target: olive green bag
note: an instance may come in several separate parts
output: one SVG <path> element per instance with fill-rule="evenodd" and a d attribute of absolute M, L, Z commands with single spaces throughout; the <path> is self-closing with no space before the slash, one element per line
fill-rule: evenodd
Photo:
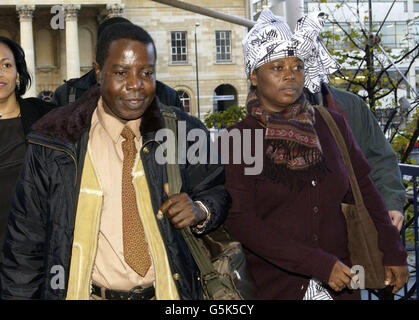
<path fill-rule="evenodd" d="M 183 228 L 181 232 L 200 271 L 200 278 L 203 290 L 203 295 L 205 300 L 232 300 L 255 299 L 255 290 L 253 278 L 248 270 L 244 252 L 240 243 L 234 239 L 224 226 L 221 226 L 205 235 L 201 236 L 194 236 L 189 227 Z M 169 188 L 169 196 L 180 193 L 182 183 L 178 164 L 166 164 Z M 162 113 L 166 123 L 166 127 L 176 134 L 176 117 L 173 112 L 163 111 Z M 177 162 L 177 153 L 175 158 Z"/>
<path fill-rule="evenodd" d="M 345 141 L 340 131 L 330 113 L 322 106 L 315 106 L 327 124 L 331 133 L 335 140 L 342 156 L 349 175 L 352 192 L 355 201 L 355 205 L 342 203 L 342 210 L 345 217 L 347 226 L 348 246 L 351 261 L 353 265 L 359 265 L 363 267 L 365 271 L 365 288 L 372 289 L 381 289 L 385 287 L 385 273 L 383 263 L 383 253 L 379 250 L 378 243 L 378 234 L 375 226 L 367 209 L 364 204 L 362 196 L 352 165 Z"/>

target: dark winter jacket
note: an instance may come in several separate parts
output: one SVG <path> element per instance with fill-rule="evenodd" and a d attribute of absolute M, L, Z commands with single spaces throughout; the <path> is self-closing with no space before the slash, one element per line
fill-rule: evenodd
<path fill-rule="evenodd" d="M 97 84 L 96 75 L 93 69 L 79 78 L 70 79 L 60 86 L 55 90 L 53 98 L 53 102 L 58 106 L 63 106 L 73 102 L 79 98 L 93 86 Z M 183 110 L 183 105 L 181 102 L 177 92 L 173 89 L 161 82 L 157 80 L 156 83 L 156 95 L 161 103 L 168 106 L 175 106 Z"/>
<path fill-rule="evenodd" d="M 55 274 L 52 270 L 54 266 L 62 266 L 65 273 L 65 281 L 68 281 L 69 269 L 72 250 L 76 208 L 79 195 L 82 171 L 88 142 L 91 117 L 99 99 L 99 88 L 93 88 L 89 92 L 69 106 L 58 108 L 49 114 L 34 126 L 34 130 L 28 137 L 29 147 L 12 204 L 3 254 L 4 264 L 0 274 L 2 286 L 2 298 L 45 299 L 65 299 L 67 287 L 55 289 L 51 286 L 51 281 Z M 183 182 L 182 191 L 187 192 L 192 199 L 201 201 L 211 210 L 211 218 L 205 229 L 210 230 L 221 224 L 230 205 L 230 197 L 223 187 L 224 179 L 224 170 L 221 165 L 191 164 L 180 165 Z M 165 245 L 172 274 L 177 274 L 175 281 L 181 299 L 198 299 L 202 297 L 201 288 L 196 265 L 179 231 L 172 226 L 167 217 L 156 219 Z M 159 145 L 153 139 L 158 129 L 165 127 L 157 98 L 155 99 L 143 116 L 140 127 L 143 143 L 140 153 L 148 184 L 153 209 L 156 215 L 160 206 L 167 198 L 162 185 L 167 181 L 165 167 L 156 163 L 154 155 Z M 206 130 L 200 121 L 175 108 L 168 108 L 176 113 L 177 119 L 186 121 L 186 131 L 196 128 Z"/>
<path fill-rule="evenodd" d="M 33 124 L 54 108 L 57 107 L 53 104 L 37 98 L 29 98 L 23 99 L 19 98 L 18 101 L 20 106 L 22 123 L 25 136 L 28 134 Z"/>

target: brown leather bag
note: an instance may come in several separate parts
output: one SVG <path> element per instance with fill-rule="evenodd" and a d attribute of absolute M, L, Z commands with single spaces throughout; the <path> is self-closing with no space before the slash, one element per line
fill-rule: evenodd
<path fill-rule="evenodd" d="M 375 226 L 367 209 L 364 204 L 362 196 L 351 162 L 344 138 L 331 115 L 323 106 L 315 106 L 327 124 L 338 146 L 349 174 L 351 188 L 355 203 L 354 205 L 342 203 L 342 210 L 346 220 L 348 240 L 348 246 L 350 254 L 350 258 L 353 265 L 359 265 L 363 267 L 365 271 L 365 288 L 374 289 L 381 289 L 385 287 L 385 273 L 383 263 L 383 254 L 378 247 L 378 234 Z"/>
<path fill-rule="evenodd" d="M 200 271 L 200 276 L 203 292 L 203 296 L 205 300 L 247 300 L 256 298 L 254 281 L 247 264 L 245 254 L 241 245 L 238 241 L 233 238 L 224 225 L 220 225 L 218 228 L 202 236 L 195 236 L 188 227 L 182 229 L 181 233 Z M 177 163 L 171 164 L 166 164 L 169 187 L 169 195 L 180 193 L 182 182 L 179 167 Z M 165 120 L 166 127 L 176 133 L 176 117 L 173 112 L 163 111 L 162 114 Z"/>

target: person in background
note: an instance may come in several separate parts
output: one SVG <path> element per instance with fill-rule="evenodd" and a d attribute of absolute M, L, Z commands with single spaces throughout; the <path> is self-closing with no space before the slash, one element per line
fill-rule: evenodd
<path fill-rule="evenodd" d="M 38 98 L 44 101 L 52 103 L 53 101 L 53 96 L 54 92 L 47 90 L 43 90 L 45 91 L 41 91 L 38 95 Z"/>
<path fill-rule="evenodd" d="M 285 21 L 266 8 L 243 41 L 246 73 L 252 83 L 246 103 L 248 113 L 245 119 L 229 128 L 228 131 L 237 130 L 241 133 L 248 129 L 255 136 L 257 130 L 263 130 L 263 154 L 255 154 L 255 144 L 251 148 L 251 154 L 263 158 L 263 172 L 258 175 L 245 175 L 245 162 L 225 165 L 226 177 L 225 185 L 232 198 L 232 207 L 227 216 L 225 224 L 235 238 L 243 244 L 249 266 L 256 283 L 258 299 L 303 299 L 307 300 L 360 299 L 359 290 L 351 290 L 351 264 L 349 253 L 345 218 L 341 210 L 341 202 L 353 203 L 348 174 L 339 150 L 325 122 L 318 112 L 307 100 L 303 92 L 304 87 L 312 90 L 319 85 L 319 77 L 311 77 L 306 68 L 333 70 L 336 65 L 334 60 L 326 50 L 319 51 L 319 33 L 324 23 L 324 14 L 313 13 L 300 20 L 293 35 Z M 394 286 L 393 293 L 401 288 L 408 280 L 407 255 L 396 227 L 392 225 L 382 198 L 370 177 L 370 166 L 359 147 L 344 117 L 339 113 L 329 108 L 328 110 L 338 126 L 345 140 L 364 202 L 377 229 L 379 247 L 382 252 L 385 269 L 385 284 Z M 235 147 L 230 144 L 230 160 Z"/>
<path fill-rule="evenodd" d="M 83 95 L 88 89 L 97 84 L 96 75 L 94 69 L 92 69 L 80 78 L 75 78 L 66 81 L 54 91 L 53 102 L 58 106 L 62 106 L 70 104 Z M 184 111 L 183 105 L 178 95 L 177 91 L 164 84 L 163 82 L 156 80 L 156 94 L 160 102 L 169 106 L 175 106 Z M 116 23 L 131 23 L 129 20 L 122 17 L 113 17 L 105 20 L 98 26 L 98 39 L 105 28 Z"/>
<path fill-rule="evenodd" d="M 15 42 L 8 38 L 0 36 L 0 191 L 0 250 L 3 245 L 6 225 L 11 201 L 14 191 L 20 168 L 23 162 L 26 149 L 25 137 L 29 132 L 32 125 L 34 123 L 53 108 L 54 106 L 43 101 L 37 98 L 22 98 L 29 86 L 31 79 L 27 69 L 24 52 L 20 46 Z"/>
<path fill-rule="evenodd" d="M 156 51 L 153 40 L 145 30 L 131 23 L 117 23 L 103 31 L 99 39 L 94 67 L 98 83 L 72 104 L 54 110 L 36 124 L 29 136 L 29 146 L 10 212 L 5 246 L 3 252 L 4 264 L 0 271 L 1 299 L 99 299 L 138 300 L 161 299 L 202 299 L 202 289 L 199 277 L 200 273 L 179 229 L 192 225 L 194 233 L 205 233 L 218 227 L 225 218 L 231 200 L 224 187 L 224 170 L 222 164 L 192 163 L 188 161 L 180 166 L 182 181 L 182 192 L 168 197 L 168 181 L 165 166 L 157 161 L 162 147 L 156 137 L 157 132 L 165 127 L 162 111 L 175 113 L 177 121 L 183 121 L 187 132 L 198 129 L 207 134 L 206 142 L 199 140 L 200 146 L 209 153 L 209 134 L 202 122 L 175 107 L 163 106 L 155 94 Z M 62 284 L 56 281 L 56 272 L 61 272 Z M 190 141 L 186 141 L 186 147 L 197 147 Z"/>
<path fill-rule="evenodd" d="M 321 82 L 310 91 L 305 87 L 305 92 L 307 97 L 312 104 L 318 104 L 330 108 L 343 114 L 350 126 L 356 140 L 368 161 L 372 165 L 371 176 L 382 196 L 393 224 L 400 231 L 403 225 L 404 217 L 402 213 L 405 201 L 405 189 L 398 163 L 397 156 L 392 147 L 384 135 L 376 119 L 364 101 L 358 96 L 350 92 L 328 86 L 329 77 L 326 71 L 320 68 L 308 70 L 306 65 L 306 76 L 317 77 Z M 336 64 L 333 70 L 337 70 L 340 66 Z M 323 50 L 323 43 L 321 47 Z"/>

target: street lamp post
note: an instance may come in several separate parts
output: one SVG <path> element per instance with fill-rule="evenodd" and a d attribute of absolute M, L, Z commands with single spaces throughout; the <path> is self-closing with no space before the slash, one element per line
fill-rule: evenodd
<path fill-rule="evenodd" d="M 199 92 L 199 85 L 198 66 L 198 60 L 197 41 L 197 35 L 196 28 L 200 26 L 200 25 L 197 21 L 195 24 L 195 49 L 196 67 L 196 77 L 197 95 L 197 104 L 198 118 L 200 118 L 200 109 Z"/>

